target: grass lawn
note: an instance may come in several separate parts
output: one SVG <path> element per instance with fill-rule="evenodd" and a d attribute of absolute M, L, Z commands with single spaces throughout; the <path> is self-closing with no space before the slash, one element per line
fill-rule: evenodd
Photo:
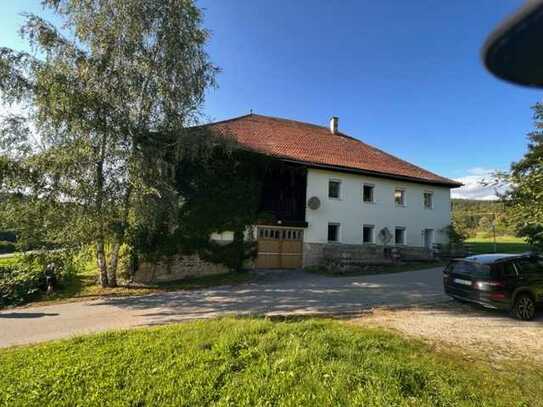
<path fill-rule="evenodd" d="M 0 267 L 5 266 L 9 266 L 15 264 L 18 260 L 18 255 L 14 254 L 8 254 L 4 255 L 1 255 L 0 258 Z"/>
<path fill-rule="evenodd" d="M 223 274 L 189 278 L 179 281 L 151 284 L 143 286 L 135 285 L 120 285 L 114 288 L 103 288 L 98 284 L 97 277 L 97 270 L 93 267 L 82 272 L 64 281 L 63 286 L 59 288 L 56 292 L 46 297 L 42 297 L 41 301 L 54 301 L 102 296 L 118 296 L 143 295 L 161 291 L 172 291 L 186 289 L 195 289 L 223 285 L 238 284 L 249 281 L 252 276 L 246 272 L 231 272 Z"/>
<path fill-rule="evenodd" d="M 278 405 L 307 406 L 351 405 L 368 406 L 540 406 L 543 391 L 543 372 L 527 364 L 494 370 L 482 362 L 467 362 L 454 355 L 433 352 L 428 346 L 379 329 L 358 327 L 335 321 L 310 319 L 275 322 L 264 319 L 219 319 L 89 336 L 34 346 L 0 350 L 0 405 L 11 406 L 77 405 L 148 406 L 195 406 L 210 405 L 231 406 Z"/>
<path fill-rule="evenodd" d="M 496 251 L 499 253 L 520 253 L 529 251 L 529 247 L 524 239 L 511 236 L 498 236 L 496 239 Z M 490 253 L 494 253 L 494 245 L 493 238 L 478 236 L 466 240 L 466 244 L 470 246 L 471 250 L 474 254 Z"/>
<path fill-rule="evenodd" d="M 219 275 L 214 275 L 190 278 L 180 281 L 151 284 L 143 286 L 139 285 L 120 285 L 114 288 L 102 288 L 98 283 L 98 274 L 94 261 L 90 261 L 81 266 L 81 270 L 76 274 L 65 278 L 53 293 L 49 295 L 44 294 L 31 302 L 35 304 L 46 301 L 62 301 L 70 299 L 80 299 L 92 297 L 107 296 L 118 296 L 141 295 L 147 294 L 159 291 L 171 291 L 185 289 L 196 289 L 222 285 L 239 284 L 251 280 L 251 275 L 246 272 L 231 272 Z M 18 260 L 18 255 L 0 256 L 0 267 L 6 265 L 15 264 Z"/>

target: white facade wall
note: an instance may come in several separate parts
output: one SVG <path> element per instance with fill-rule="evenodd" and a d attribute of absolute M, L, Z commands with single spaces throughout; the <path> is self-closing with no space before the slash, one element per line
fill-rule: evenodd
<path fill-rule="evenodd" d="M 380 244 L 377 234 L 386 226 L 393 235 L 396 226 L 405 228 L 406 232 L 405 246 L 424 247 L 424 229 L 433 229 L 433 243 L 447 243 L 447 235 L 441 230 L 451 223 L 450 189 L 445 187 L 353 174 L 317 169 L 308 169 L 307 178 L 307 200 L 314 196 L 319 197 L 321 204 L 318 210 L 306 209 L 306 219 L 308 226 L 304 233 L 304 241 L 308 243 L 328 243 L 328 223 L 340 223 L 339 243 L 362 244 L 362 229 L 364 224 L 374 225 L 375 244 Z M 362 188 L 364 183 L 374 185 L 374 203 L 364 203 L 362 197 Z M 328 197 L 329 180 L 341 180 L 340 198 L 336 199 Z M 404 188 L 406 195 L 406 207 L 396 206 L 394 198 L 395 188 Z M 433 208 L 429 209 L 424 207 L 424 192 L 433 192 Z M 390 245 L 394 244 L 394 237 Z"/>

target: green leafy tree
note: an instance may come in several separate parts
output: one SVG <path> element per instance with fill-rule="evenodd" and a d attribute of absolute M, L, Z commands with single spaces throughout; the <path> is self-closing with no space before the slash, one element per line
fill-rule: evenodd
<path fill-rule="evenodd" d="M 3 103 L 17 105 L 18 112 L 4 117 L 0 125 L 0 179 L 2 191 L 26 198 L 11 202 L 10 215 L 16 223 L 21 242 L 38 238 L 65 248 L 74 248 L 90 244 L 94 246 L 102 286 L 115 286 L 119 249 L 130 235 L 136 219 L 152 221 L 151 217 L 138 217 L 137 210 L 147 202 L 161 202 L 151 208 L 168 218 L 177 204 L 178 196 L 173 175 L 176 160 L 191 148 L 185 137 L 187 126 L 196 122 L 206 89 L 213 84 L 217 68 L 211 64 L 204 48 L 209 33 L 201 27 L 202 12 L 189 0 L 44 0 L 43 5 L 55 12 L 62 21 L 61 29 L 35 15 L 28 14 L 20 33 L 31 44 L 32 54 L 0 47 L 0 90 Z"/>
<path fill-rule="evenodd" d="M 528 150 L 522 159 L 511 165 L 511 171 L 507 174 L 500 174 L 499 179 L 506 182 L 511 186 L 505 197 L 511 220 L 517 227 L 518 235 L 526 237 L 531 245 L 535 248 L 541 250 L 543 249 L 543 104 L 538 103 L 533 107 L 534 113 L 535 130 L 528 134 L 529 143 Z"/>

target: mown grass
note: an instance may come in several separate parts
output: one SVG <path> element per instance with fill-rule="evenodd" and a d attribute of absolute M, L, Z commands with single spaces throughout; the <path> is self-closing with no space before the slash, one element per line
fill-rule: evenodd
<path fill-rule="evenodd" d="M 124 283 L 120 282 L 118 287 L 110 288 L 105 288 L 101 287 L 98 281 L 98 273 L 94 261 L 90 260 L 85 262 L 81 262 L 77 273 L 65 276 L 58 284 L 54 292 L 48 295 L 44 293 L 31 302 L 35 303 L 84 299 L 94 297 L 101 297 L 143 295 L 161 291 L 168 291 L 197 289 L 206 288 L 214 286 L 238 284 L 250 281 L 252 277 L 250 273 L 242 271 L 238 272 L 230 272 L 222 274 L 188 278 L 183 280 L 143 285 Z M 0 257 L 0 266 L 14 264 L 21 259 L 19 255 Z"/>
<path fill-rule="evenodd" d="M 222 274 L 188 278 L 183 280 L 143 285 L 127 284 L 120 283 L 118 287 L 110 288 L 104 288 L 99 285 L 96 270 L 92 268 L 92 272 L 84 271 L 65 280 L 58 290 L 48 296 L 41 297 L 41 301 L 61 301 L 71 299 L 82 299 L 92 297 L 109 297 L 122 296 L 143 295 L 161 291 L 168 291 L 198 289 L 206 288 L 215 286 L 239 284 L 250 281 L 251 275 L 247 272 L 230 272 Z"/>
<path fill-rule="evenodd" d="M 433 352 L 424 344 L 373 328 L 362 328 L 327 320 L 315 320 L 274 322 L 263 319 L 221 319 L 210 321 L 200 321 L 164 327 L 102 334 L 35 346 L 0 351 L 0 404 L 7 406 L 81 405 L 148 406 L 273 406 L 277 405 L 310 406 L 354 405 L 365 406 L 540 406 L 543 391 L 543 373 L 535 368 L 525 366 L 498 371 L 485 365 L 469 364 L 453 356 Z"/>
<path fill-rule="evenodd" d="M 531 250 L 524 239 L 512 236 L 498 236 L 496 239 L 496 253 L 521 253 Z M 470 251 L 474 254 L 494 253 L 494 241 L 492 237 L 478 236 L 466 240 L 466 244 L 470 247 Z"/>
<path fill-rule="evenodd" d="M 0 267 L 5 266 L 10 266 L 16 264 L 19 260 L 18 255 L 16 254 L 12 254 L 8 255 L 4 255 L 0 256 Z"/>

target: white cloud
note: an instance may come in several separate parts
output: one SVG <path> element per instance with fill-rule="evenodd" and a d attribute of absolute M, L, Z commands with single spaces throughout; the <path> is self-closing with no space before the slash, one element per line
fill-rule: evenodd
<path fill-rule="evenodd" d="M 491 181 L 493 180 L 492 174 L 497 171 L 478 167 L 467 170 L 467 175 L 456 179 L 455 180 L 465 184 L 462 187 L 451 190 L 451 197 L 454 198 L 468 199 L 487 200 L 498 200 L 498 193 L 503 193 L 507 187 L 503 185 L 497 185 Z"/>

